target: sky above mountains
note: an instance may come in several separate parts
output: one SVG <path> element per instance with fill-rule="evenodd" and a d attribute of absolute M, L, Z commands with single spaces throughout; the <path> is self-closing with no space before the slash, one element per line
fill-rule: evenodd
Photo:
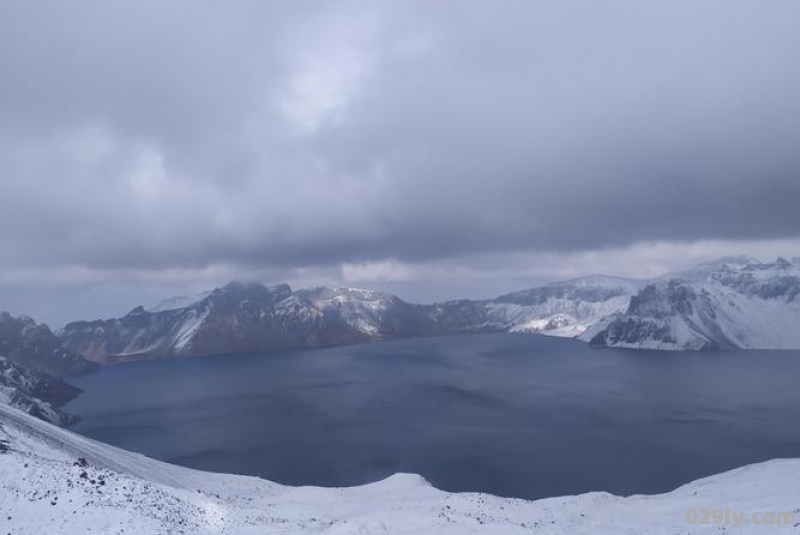
<path fill-rule="evenodd" d="M 744 253 L 764 257 L 800 255 L 800 6 L 793 0 L 758 1 L 509 1 L 240 2 L 10 2 L 0 3 L 0 308 L 59 324 L 71 318 L 122 313 L 135 304 L 213 287 L 230 279 L 375 286 L 416 301 L 492 295 L 541 282 L 592 273 L 651 276 L 723 255 Z"/>

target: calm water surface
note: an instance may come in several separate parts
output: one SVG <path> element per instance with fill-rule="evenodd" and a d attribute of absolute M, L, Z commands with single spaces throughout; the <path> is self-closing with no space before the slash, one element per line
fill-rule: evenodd
<path fill-rule="evenodd" d="M 706 354 L 593 350 L 578 342 L 533 335 L 498 334 L 416 339 L 340 348 L 117 365 L 93 375 L 70 379 L 86 392 L 66 408 L 84 419 L 72 429 L 90 437 L 170 462 L 200 469 L 254 475 L 284 483 L 341 486 L 375 481 L 397 472 L 420 473 L 441 489 L 456 491 L 484 491 L 506 496 L 533 498 L 598 490 L 622 494 L 664 492 L 690 480 L 749 463 L 780 457 L 800 457 L 800 352 L 741 351 Z"/>

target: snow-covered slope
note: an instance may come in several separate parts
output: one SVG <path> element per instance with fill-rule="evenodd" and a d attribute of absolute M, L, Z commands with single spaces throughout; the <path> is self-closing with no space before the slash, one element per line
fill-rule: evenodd
<path fill-rule="evenodd" d="M 778 460 L 747 467 L 700 480 L 663 495 L 618 497 L 603 492 L 547 499 L 532 502 L 471 493 L 453 494 L 434 489 L 419 476 L 399 474 L 377 483 L 349 488 L 286 487 L 251 477 L 207 473 L 170 465 L 105 445 L 42 422 L 12 408 L 0 404 L 0 507 L 2 532 L 17 535 L 108 533 L 133 535 L 178 534 L 384 534 L 411 535 L 483 533 L 490 534 L 524 534 L 533 533 L 575 535 L 637 534 L 715 534 L 730 531 L 743 534 L 796 534 L 800 507 L 800 460 Z M 727 509 L 732 512 L 727 525 L 687 523 L 687 511 Z M 755 524 L 749 515 L 767 512 L 787 512 L 781 524 Z M 739 518 L 742 524 L 734 528 L 734 518 Z"/>
<path fill-rule="evenodd" d="M 59 408 L 78 395 L 80 390 L 56 378 L 26 369 L 12 362 L 4 357 L 0 356 L 0 404 L 8 404 L 36 417 L 46 420 L 57 425 L 67 425 L 75 421 L 75 418 L 59 410 Z"/>
<path fill-rule="evenodd" d="M 745 257 L 738 257 L 704 265 L 673 278 L 664 279 L 646 287 L 633 297 L 627 312 L 611 319 L 606 327 L 598 332 L 587 333 L 582 338 L 597 346 L 683 350 L 701 350 L 726 348 L 799 349 L 800 345 L 800 261 L 790 262 L 780 257 L 775 263 L 764 264 Z"/>

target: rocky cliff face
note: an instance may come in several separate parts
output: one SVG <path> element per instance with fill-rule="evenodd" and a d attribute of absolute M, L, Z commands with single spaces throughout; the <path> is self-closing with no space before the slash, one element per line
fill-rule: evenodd
<path fill-rule="evenodd" d="M 4 357 L 0 357 L 0 402 L 10 405 L 36 417 L 57 425 L 68 425 L 76 419 L 58 409 L 73 399 L 79 394 L 80 390 L 56 378 L 27 369 L 12 362 Z"/>
<path fill-rule="evenodd" d="M 705 265 L 677 277 L 659 281 L 646 287 L 633 297 L 626 312 L 610 320 L 605 328 L 594 334 L 588 341 L 597 346 L 682 350 L 708 350 L 728 348 L 800 349 L 800 262 L 782 259 L 766 264 L 745 258 L 736 258 Z"/>
<path fill-rule="evenodd" d="M 97 365 L 87 361 L 79 354 L 62 346 L 62 341 L 50 331 L 46 324 L 39 325 L 29 317 L 14 317 L 3 311 L 0 315 L 0 355 L 4 355 L 7 359 L 33 371 L 56 375 L 78 374 L 93 371 Z"/>

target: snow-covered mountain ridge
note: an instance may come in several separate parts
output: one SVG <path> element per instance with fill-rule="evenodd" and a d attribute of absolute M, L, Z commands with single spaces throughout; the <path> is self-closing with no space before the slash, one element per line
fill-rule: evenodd
<path fill-rule="evenodd" d="M 800 260 L 787 261 L 781 257 L 772 263 L 761 263 L 752 259 L 739 257 L 704 265 L 675 277 L 665 278 L 647 286 L 631 298 L 630 305 L 625 312 L 610 319 L 605 327 L 595 332 L 584 334 L 581 338 L 597 346 L 621 347 L 641 349 L 706 350 L 730 348 L 800 349 Z"/>
<path fill-rule="evenodd" d="M 734 525 L 688 524 L 686 511 L 725 509 L 749 515 L 758 512 L 788 512 L 782 523 L 765 524 L 743 523 L 734 529 L 741 534 L 794 534 L 800 514 L 800 460 L 777 460 L 746 467 L 699 480 L 666 494 L 623 498 L 600 492 L 531 501 L 471 493 L 448 493 L 435 489 L 417 475 L 399 474 L 373 484 L 347 488 L 288 487 L 251 477 L 208 473 L 170 465 L 88 439 L 36 419 L 0 403 L 0 508 L 3 531 L 17 535 L 105 533 L 144 534 L 295 534 L 299 533 L 350 534 L 523 534 L 530 533 L 582 535 L 637 534 L 645 532 L 655 535 L 720 533 Z"/>
<path fill-rule="evenodd" d="M 317 288 L 293 291 L 288 285 L 265 286 L 261 284 L 232 282 L 185 306 L 150 312 L 139 306 L 123 318 L 70 323 L 59 333 L 66 347 L 99 361 L 208 355 L 349 344 L 413 334 L 427 334 L 423 307 L 406 303 L 391 295 L 361 290 Z"/>
<path fill-rule="evenodd" d="M 625 310 L 631 295 L 642 285 L 637 281 L 608 277 L 590 277 L 508 294 L 492 300 L 476 301 L 465 300 L 426 305 L 408 303 L 395 296 L 377 291 L 347 288 L 317 288 L 293 290 L 286 284 L 270 286 L 234 282 L 192 298 L 169 300 L 148 310 L 138 307 L 122 318 L 69 323 L 59 334 L 66 348 L 101 362 L 134 359 L 207 355 L 348 344 L 406 337 L 469 332 L 538 332 L 561 336 L 574 336 L 608 315 Z"/>
<path fill-rule="evenodd" d="M 427 305 L 408 303 L 395 296 L 375 291 L 347 288 L 292 289 L 286 284 L 270 285 L 234 283 L 193 297 L 168 300 L 148 310 L 138 307 L 120 319 L 73 322 L 58 333 L 65 348 L 100 362 L 152 358 L 184 357 L 338 345 L 419 336 L 480 332 L 529 332 L 578 338 L 599 347 L 696 350 L 731 348 L 800 349 L 800 260 L 763 263 L 743 256 L 704 264 L 686 272 L 649 281 L 600 276 L 581 278 L 503 295 L 495 299 L 452 301 Z"/>
<path fill-rule="evenodd" d="M 605 318 L 626 309 L 632 296 L 644 285 L 644 281 L 606 276 L 593 276 L 556 283 L 552 283 L 542 287 L 512 293 L 501 296 L 491 302 L 491 308 L 495 311 L 504 309 L 505 315 L 513 317 L 506 327 L 509 332 L 535 332 L 558 336 L 576 336 Z M 518 306 L 517 315 L 509 314 L 514 305 Z"/>

